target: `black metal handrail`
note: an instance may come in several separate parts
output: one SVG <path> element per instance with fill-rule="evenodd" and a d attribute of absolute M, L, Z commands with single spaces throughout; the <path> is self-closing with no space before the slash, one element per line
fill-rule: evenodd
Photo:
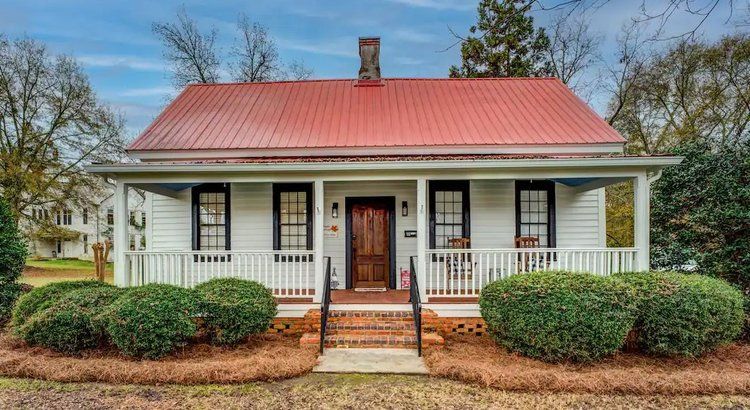
<path fill-rule="evenodd" d="M 321 354 L 323 353 L 325 341 L 325 336 L 331 300 L 331 257 L 325 257 L 326 261 L 326 267 L 325 271 L 324 284 L 321 307 L 321 317 L 320 340 L 319 350 Z"/>
<path fill-rule="evenodd" d="M 410 259 L 410 301 L 412 305 L 412 309 L 415 326 L 415 330 L 417 342 L 418 357 L 422 355 L 422 337 L 421 314 L 422 307 L 421 298 L 418 285 L 416 269 L 414 263 L 414 258 L 413 255 Z"/>

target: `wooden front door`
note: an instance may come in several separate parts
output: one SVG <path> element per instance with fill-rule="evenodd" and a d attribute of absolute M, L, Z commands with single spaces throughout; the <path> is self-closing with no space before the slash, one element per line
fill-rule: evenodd
<path fill-rule="evenodd" d="M 390 276 L 390 214 L 387 204 L 382 201 L 373 200 L 366 202 L 359 202 L 352 205 L 351 212 L 351 277 L 354 288 L 387 288 Z"/>

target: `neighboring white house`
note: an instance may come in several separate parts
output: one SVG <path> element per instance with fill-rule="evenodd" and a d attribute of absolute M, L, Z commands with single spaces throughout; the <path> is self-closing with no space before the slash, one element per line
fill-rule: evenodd
<path fill-rule="evenodd" d="M 91 165 L 87 170 L 116 179 L 115 216 L 129 212 L 128 187 L 147 191 L 146 212 L 152 219 L 146 230 L 146 251 L 115 251 L 115 280 L 118 286 L 133 286 L 156 281 L 190 287 L 214 277 L 235 276 L 260 281 L 272 289 L 282 302 L 279 315 L 298 316 L 323 301 L 326 272 L 337 273 L 333 281 L 342 289 L 386 289 L 393 294 L 408 286 L 413 262 L 422 302 L 442 316 L 478 316 L 477 297 L 484 284 L 509 275 L 541 269 L 583 270 L 603 275 L 649 267 L 649 187 L 664 167 L 681 163 L 681 157 L 624 155 L 625 140 L 556 78 L 472 79 L 380 79 L 378 40 L 360 39 L 362 66 L 359 79 L 192 85 L 187 87 L 127 149 L 139 163 Z M 625 181 L 635 182 L 635 247 L 606 248 L 605 186 Z M 116 219 L 115 242 L 128 241 L 128 229 L 124 219 Z M 350 300 L 369 297 L 363 292 L 349 295 Z"/>
<path fill-rule="evenodd" d="M 93 255 L 91 247 L 94 243 L 113 239 L 115 218 L 114 211 L 114 196 L 111 188 L 102 200 L 93 201 L 91 206 L 83 207 L 73 206 L 57 211 L 51 211 L 43 207 L 34 207 L 31 211 L 33 220 L 45 220 L 50 225 L 55 227 L 54 231 L 46 230 L 47 234 L 43 235 L 36 234 L 41 224 L 28 222 L 25 226 L 29 239 L 29 248 L 32 256 L 42 258 L 74 258 L 88 260 L 93 260 Z M 143 208 L 145 201 L 143 194 L 131 189 L 129 193 L 129 202 L 128 250 L 142 250 L 146 248 L 146 239 L 147 215 Z M 54 232 L 58 233 L 57 237 Z"/>

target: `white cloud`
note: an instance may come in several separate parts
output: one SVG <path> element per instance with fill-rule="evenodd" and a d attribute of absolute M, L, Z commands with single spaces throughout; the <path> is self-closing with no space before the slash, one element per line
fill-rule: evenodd
<path fill-rule="evenodd" d="M 424 61 L 423 60 L 409 57 L 396 57 L 394 60 L 395 63 L 402 65 L 419 65 L 424 63 Z"/>
<path fill-rule="evenodd" d="M 155 86 L 157 87 L 141 88 L 134 88 L 125 90 L 119 93 L 120 96 L 127 97 L 137 97 L 160 96 L 170 95 L 176 93 L 176 91 L 173 87 L 167 86 Z"/>
<path fill-rule="evenodd" d="M 466 0 L 389 0 L 393 2 L 415 7 L 428 8 L 440 10 L 472 10 L 476 8 L 476 1 Z"/>
<path fill-rule="evenodd" d="M 427 32 L 401 28 L 393 31 L 393 37 L 398 39 L 415 43 L 434 43 L 436 39 L 435 35 Z"/>
<path fill-rule="evenodd" d="M 159 60 L 145 59 L 133 56 L 119 55 L 84 55 L 76 58 L 83 65 L 91 67 L 119 67 L 142 71 L 164 71 L 166 67 L 165 63 Z"/>
<path fill-rule="evenodd" d="M 284 38 L 277 38 L 277 43 L 280 48 L 291 50 L 301 51 L 316 54 L 353 58 L 358 58 L 358 44 L 355 37 L 346 37 L 329 41 L 314 43 Z"/>

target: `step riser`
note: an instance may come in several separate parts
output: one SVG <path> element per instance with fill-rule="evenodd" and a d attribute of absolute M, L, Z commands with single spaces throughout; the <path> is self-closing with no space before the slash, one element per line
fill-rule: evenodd
<path fill-rule="evenodd" d="M 337 336 L 342 335 L 365 336 L 415 336 L 415 330 L 327 330 L 325 335 Z"/>
<path fill-rule="evenodd" d="M 326 336 L 325 346 L 339 348 L 362 348 L 366 347 L 385 348 L 404 348 L 413 346 L 416 347 L 416 340 L 412 337 L 405 337 L 401 336 L 390 340 L 371 337 L 365 337 L 361 338 L 353 337 L 354 338 L 348 337 L 344 339 L 339 339 L 335 337 L 330 337 Z"/>
<path fill-rule="evenodd" d="M 414 321 L 412 312 L 390 311 L 377 312 L 359 311 L 333 311 L 329 313 L 329 320 L 341 320 L 345 319 L 358 320 L 385 320 L 396 321 L 407 320 Z"/>
<path fill-rule="evenodd" d="M 393 345 L 371 344 L 353 344 L 347 345 L 325 344 L 324 347 L 331 349 L 333 348 L 337 349 L 358 348 L 374 348 L 391 349 L 416 349 L 418 345 L 414 344 L 401 344 Z"/>

